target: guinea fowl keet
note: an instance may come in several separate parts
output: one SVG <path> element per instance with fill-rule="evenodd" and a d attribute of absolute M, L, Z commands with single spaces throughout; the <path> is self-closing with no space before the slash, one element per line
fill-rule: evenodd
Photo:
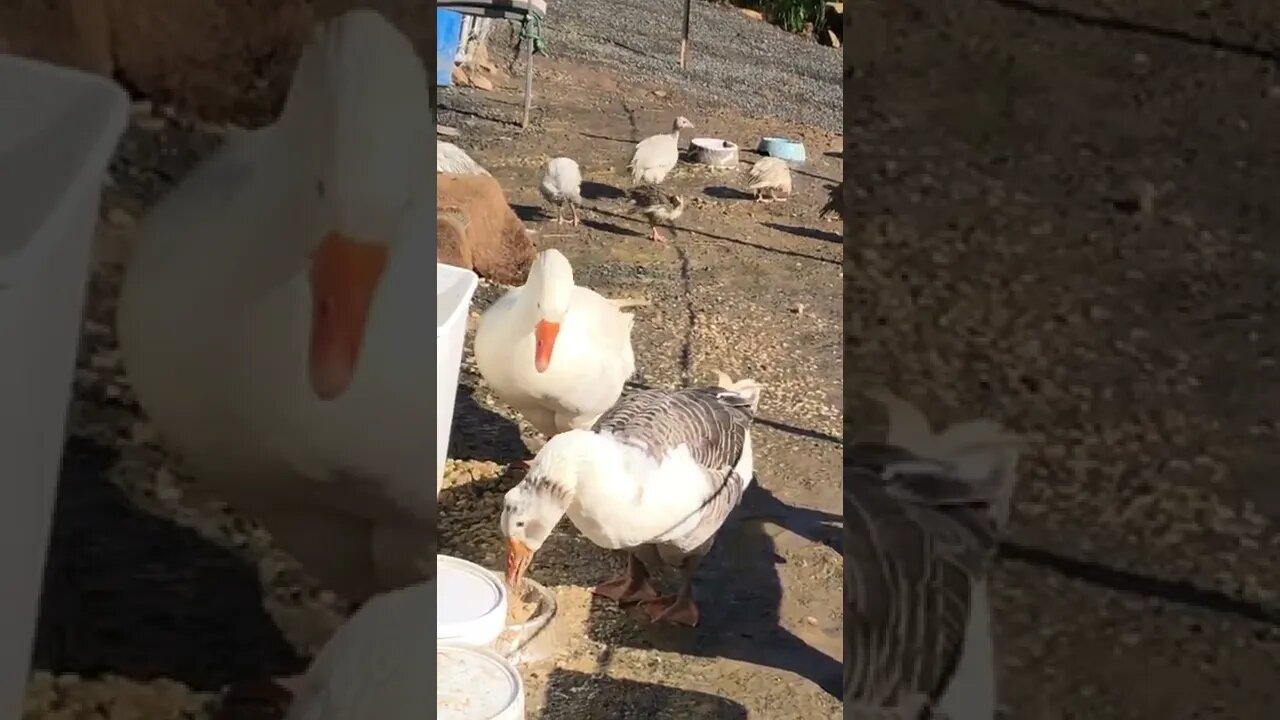
<path fill-rule="evenodd" d="M 646 219 L 650 226 L 653 241 L 663 242 L 667 239 L 658 231 L 658 224 L 671 224 L 682 215 L 686 202 L 682 196 L 668 193 L 655 185 L 645 183 L 629 191 L 628 198 L 635 211 Z"/>

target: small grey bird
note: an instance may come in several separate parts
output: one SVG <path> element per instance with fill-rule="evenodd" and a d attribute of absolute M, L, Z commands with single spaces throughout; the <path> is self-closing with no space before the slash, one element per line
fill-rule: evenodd
<path fill-rule="evenodd" d="M 657 226 L 663 223 L 673 223 L 682 213 L 685 206 L 685 200 L 682 196 L 666 193 L 654 184 L 645 184 L 633 188 L 628 195 L 631 203 L 639 214 L 645 217 L 652 229 L 652 240 L 665 243 L 666 238 L 660 233 Z"/>
<path fill-rule="evenodd" d="M 556 223 L 561 225 L 564 221 L 562 214 L 564 205 L 568 205 L 571 212 L 571 224 L 576 226 L 581 222 L 576 207 L 582 203 L 581 190 L 582 177 L 578 163 L 567 157 L 558 157 L 552 159 L 547 163 L 539 189 L 544 199 L 556 207 Z"/>

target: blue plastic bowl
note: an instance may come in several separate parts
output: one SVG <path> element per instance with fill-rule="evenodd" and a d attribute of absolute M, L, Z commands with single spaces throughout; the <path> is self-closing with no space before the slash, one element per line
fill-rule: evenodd
<path fill-rule="evenodd" d="M 459 13 L 454 11 L 437 9 L 436 85 L 442 87 L 451 86 L 454 64 L 461 46 L 461 37 L 463 16 Z"/>
<path fill-rule="evenodd" d="M 773 137 L 765 137 L 761 141 L 757 149 L 759 153 L 782 159 L 794 165 L 804 164 L 806 160 L 806 152 L 803 143 L 785 138 Z"/>

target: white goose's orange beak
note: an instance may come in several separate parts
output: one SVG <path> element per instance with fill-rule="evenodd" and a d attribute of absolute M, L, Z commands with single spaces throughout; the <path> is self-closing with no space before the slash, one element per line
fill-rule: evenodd
<path fill-rule="evenodd" d="M 560 324 L 543 320 L 538 322 L 535 329 L 535 369 L 540 373 L 545 372 L 551 362 L 555 341 L 560 330 Z"/>
<path fill-rule="evenodd" d="M 534 552 L 520 540 L 508 539 L 507 565 L 505 575 L 505 581 L 510 589 L 518 589 L 520 583 L 533 558 Z"/>
<path fill-rule="evenodd" d="M 313 312 L 309 356 L 309 375 L 314 392 L 321 400 L 332 400 L 343 394 L 353 380 L 363 341 L 368 314 L 374 294 L 387 264 L 388 252 L 385 245 L 357 241 L 337 233 L 329 233 L 312 256 L 311 281 Z"/>

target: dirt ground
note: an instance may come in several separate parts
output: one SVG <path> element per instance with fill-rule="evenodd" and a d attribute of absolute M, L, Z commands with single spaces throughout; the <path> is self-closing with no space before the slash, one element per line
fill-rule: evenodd
<path fill-rule="evenodd" d="M 463 131 L 456 141 L 501 181 L 518 213 L 540 234 L 540 246 L 562 249 L 575 266 L 575 280 L 610 297 L 647 299 L 652 305 L 636 309 L 637 385 L 669 387 L 712 380 L 717 369 L 766 384 L 756 438 L 757 483 L 704 566 L 699 586 L 704 622 L 695 632 L 659 628 L 592 597 L 587 588 L 619 571 L 622 561 L 583 539 L 566 522 L 539 554 L 530 575 L 555 588 L 561 607 L 562 655 L 552 663 L 525 669 L 531 718 L 838 718 L 842 580 L 838 548 L 842 357 L 839 339 L 842 249 L 839 224 L 817 218 L 829 184 L 840 178 L 839 137 L 819 129 L 744 115 L 667 88 L 631 83 L 576 63 L 539 59 L 535 125 L 525 132 L 516 127 L 520 96 L 511 87 L 490 94 L 464 89 L 442 91 L 440 119 Z M 693 120 L 696 136 L 724 137 L 751 148 L 763 134 L 785 133 L 803 138 L 812 161 L 795 173 L 795 197 L 789 202 L 757 205 L 742 191 L 743 171 L 715 173 L 683 163 L 665 184 L 692 202 L 667 246 L 647 239 L 648 225 L 629 216 L 620 190 L 630 185 L 624 169 L 636 140 L 667 129 L 677 113 Z M 532 441 L 467 367 L 441 505 L 441 549 L 500 569 L 504 556 L 496 522 L 502 493 L 516 481 L 503 471 Z M 581 227 L 556 226 L 544 212 L 537 187 L 543 162 L 559 154 L 576 158 L 583 170 L 587 205 Z M 492 286 L 478 293 L 477 312 L 500 294 Z M 757 156 L 743 153 L 743 169 Z"/>
<path fill-rule="evenodd" d="M 1280 717 L 1280 602 L 1277 384 L 1275 292 L 1280 283 L 1279 215 L 1275 212 L 1280 96 L 1274 49 L 1280 6 L 1254 3 L 963 0 L 948 3 L 872 2 L 844 32 L 856 70 L 846 94 L 849 174 L 856 193 L 846 260 L 846 389 L 884 381 L 937 417 L 991 416 L 1033 436 L 1010 538 L 994 582 L 1002 699 L 1016 720 L 1203 718 L 1251 720 Z M 883 421 L 870 407 L 850 403 L 845 421 L 848 434 L 875 435 Z"/>

